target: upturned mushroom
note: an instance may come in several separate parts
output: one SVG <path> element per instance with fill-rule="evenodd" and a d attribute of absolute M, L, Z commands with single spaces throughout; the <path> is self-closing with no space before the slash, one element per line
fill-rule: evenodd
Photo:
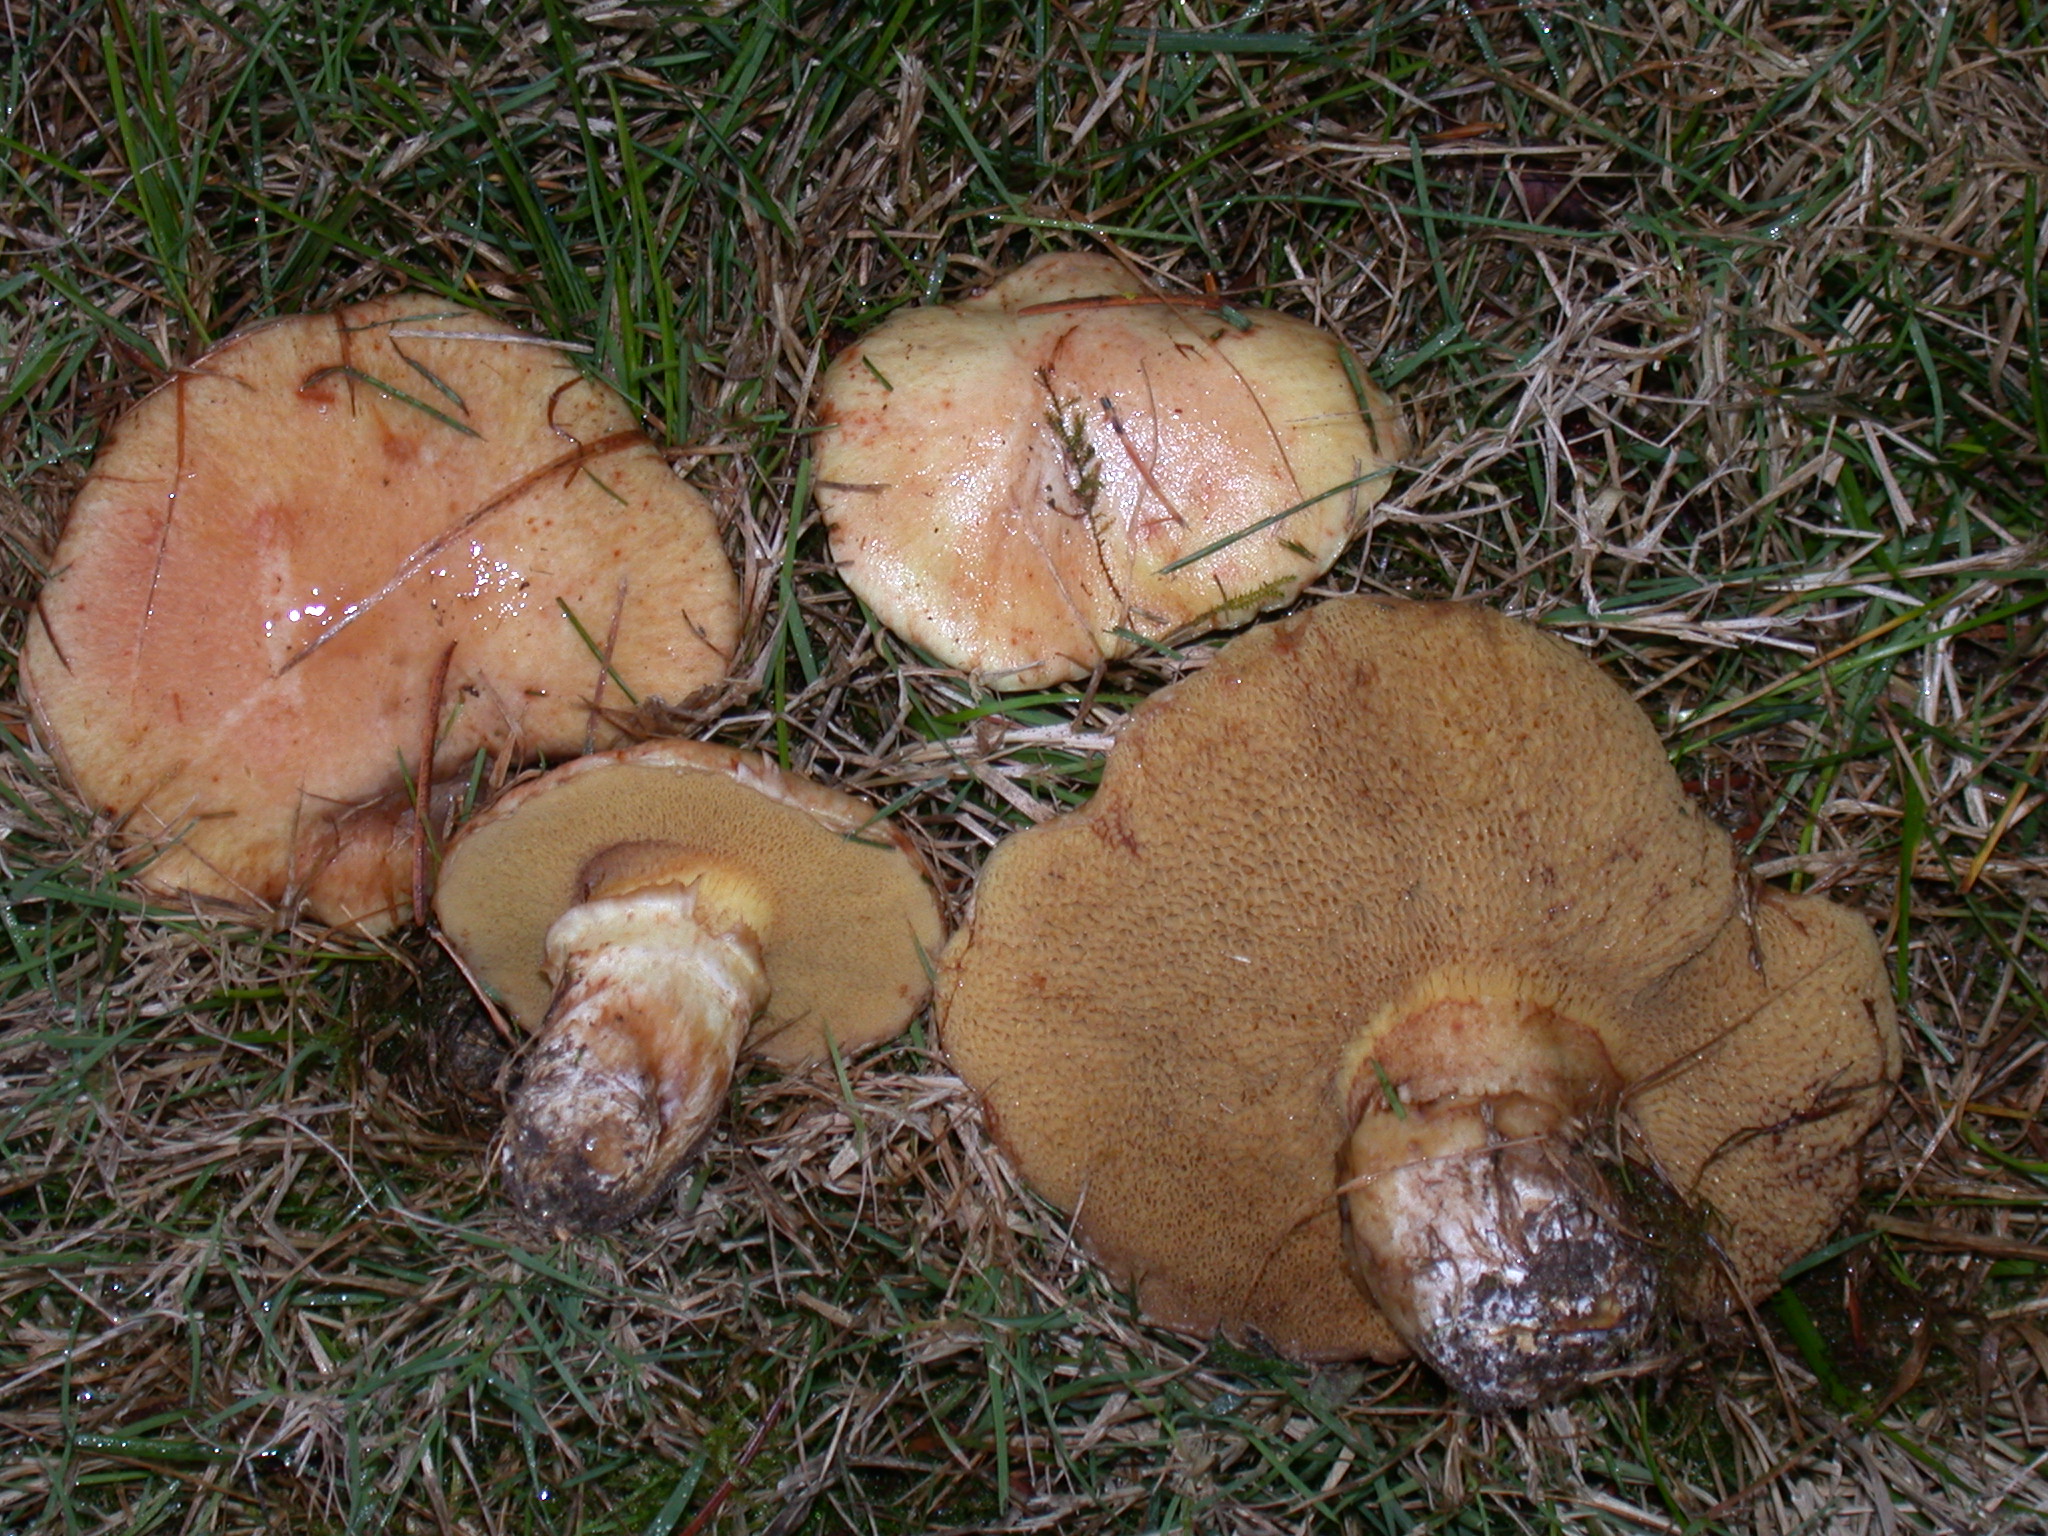
<path fill-rule="evenodd" d="M 1869 926 L 1846 908 L 1752 884 L 1725 836 L 1686 799 L 1649 723 L 1620 687 L 1553 637 L 1472 606 L 1341 599 L 1250 633 L 1135 712 L 1089 805 L 999 845 L 941 966 L 941 1038 L 1016 1164 L 1157 1321 L 1191 1332 L 1256 1336 L 1299 1359 L 1421 1356 L 1481 1408 L 1540 1402 L 1622 1362 L 1645 1335 L 1660 1279 L 1688 1309 L 1761 1294 L 1837 1221 L 1859 1186 L 1858 1144 L 1885 1104 L 1900 1055 L 1885 976 Z M 1618 1144 L 1698 1207 L 1716 1259 L 1697 1273 L 1664 1276 L 1593 1149 Z"/>
<path fill-rule="evenodd" d="M 1332 563 L 1385 491 L 1390 464 L 1407 449 L 1396 410 L 1334 336 L 1287 315 L 1162 293 L 1103 256 L 1043 255 L 966 301 L 900 312 L 837 357 L 820 387 L 817 492 L 838 569 L 884 624 L 947 665 L 973 670 L 991 688 L 1020 690 L 1080 677 L 1152 640 L 1191 637 L 1283 605 Z"/>
<path fill-rule="evenodd" d="M 675 703 L 727 673 L 741 618 L 737 588 L 705 501 L 677 476 L 619 396 L 583 377 L 559 348 L 440 299 L 413 293 L 258 326 L 219 345 L 117 421 L 74 505 L 28 636 L 22 676 L 43 739 L 82 794 L 137 854 L 145 887 L 253 908 L 300 906 L 319 920 L 375 932 L 404 919 L 413 901 L 419 809 L 444 814 L 480 754 L 515 764 L 617 741 L 607 711 L 655 696 Z"/>
<path fill-rule="evenodd" d="M 909 838 L 862 801 L 783 771 L 759 756 L 701 742 L 659 741 L 582 758 L 512 788 L 460 831 L 445 860 L 436 900 L 441 928 L 478 984 L 539 1038 L 529 1047 L 504 1134 L 503 1173 L 516 1206 L 540 1225 L 592 1232 L 624 1222 L 660 1197 L 713 1123 L 743 1051 L 789 1066 L 885 1039 L 901 1030 L 929 995 L 929 972 L 945 933 L 934 895 Z"/>

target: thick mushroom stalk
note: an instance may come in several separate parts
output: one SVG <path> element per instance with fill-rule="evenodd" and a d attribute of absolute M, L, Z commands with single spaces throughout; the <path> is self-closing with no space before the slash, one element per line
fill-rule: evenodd
<path fill-rule="evenodd" d="M 1518 1096 L 1444 1103 L 1364 1116 L 1345 1154 L 1345 1212 L 1350 1254 L 1370 1294 L 1403 1340 L 1480 1410 L 1527 1406 L 1568 1392 L 1627 1357 L 1641 1341 L 1655 1310 L 1656 1274 L 1643 1245 L 1616 1220 L 1606 1187 L 1591 1159 L 1573 1144 L 1554 1107 Z"/>
<path fill-rule="evenodd" d="M 1521 1002 L 1447 998 L 1418 1009 L 1379 1036 L 1353 1078 L 1355 1126 L 1340 1159 L 1346 1238 L 1351 1264 L 1396 1333 L 1479 1409 L 1525 1406 L 1567 1393 L 1625 1358 L 1640 1344 L 1653 1318 L 1658 1282 L 1650 1254 L 1619 1218 L 1605 1180 L 1578 1141 L 1586 1116 L 1611 1098 L 1615 1074 L 1595 1036 L 1548 1009 Z"/>
<path fill-rule="evenodd" d="M 907 838 L 864 801 L 811 782 L 755 755 L 703 742 L 653 741 L 580 758 L 513 787 L 465 826 L 444 858 L 436 901 L 444 935 L 478 986 L 537 1038 L 511 1106 L 502 1163 L 509 1192 L 524 1214 L 546 1228 L 598 1230 L 627 1220 L 661 1195 L 715 1119 L 741 1054 L 792 1067 L 890 1038 L 929 996 L 928 960 L 945 936 L 935 897 Z"/>
<path fill-rule="evenodd" d="M 545 1226 L 595 1232 L 627 1221 L 663 1193 L 716 1118 L 751 1023 L 767 1001 L 770 988 L 761 948 L 743 900 L 695 881 L 602 892 L 567 910 L 546 931 L 546 964 L 556 990 L 510 1109 L 503 1155 L 507 1191 L 525 1216 Z"/>

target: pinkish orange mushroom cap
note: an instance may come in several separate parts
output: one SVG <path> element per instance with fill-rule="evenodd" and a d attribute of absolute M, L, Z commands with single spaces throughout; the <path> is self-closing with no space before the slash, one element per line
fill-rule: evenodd
<path fill-rule="evenodd" d="M 1157 292 L 1105 257 L 1064 253 L 1037 258 L 972 299 L 900 312 L 837 357 L 821 384 L 817 491 L 841 574 L 884 624 L 947 664 L 975 671 L 990 687 L 1018 690 L 1080 677 L 1152 639 L 1193 636 L 1283 605 L 1333 561 L 1384 493 L 1391 465 L 1407 448 L 1392 402 L 1366 379 L 1336 338 L 1301 320 L 1261 309 L 1211 306 Z"/>
<path fill-rule="evenodd" d="M 940 970 L 941 1038 L 1027 1180 L 1058 1206 L 1153 1318 L 1189 1331 L 1257 1335 L 1297 1358 L 1424 1355 L 1478 1405 L 1539 1401 L 1614 1363 L 1641 1339 L 1659 1276 L 1581 1145 L 1619 1117 L 1642 1154 L 1709 1213 L 1722 1268 L 1676 1281 L 1686 1304 L 1763 1291 L 1834 1224 L 1858 1187 L 1857 1144 L 1883 1106 L 1900 1057 L 1885 975 L 1868 924 L 1840 906 L 1766 889 L 1751 905 L 1729 840 L 1687 801 L 1649 723 L 1620 687 L 1553 637 L 1472 606 L 1338 600 L 1233 640 L 1205 670 L 1141 705 L 1110 755 L 1100 790 L 1085 808 L 1010 838 L 993 852 Z"/>
<path fill-rule="evenodd" d="M 221 344 L 119 420 L 75 502 L 29 635 L 23 677 L 43 735 L 80 791 L 148 861 L 142 883 L 252 908 L 302 903 L 315 918 L 378 932 L 410 910 L 413 825 L 410 792 L 445 656 L 434 776 L 466 776 L 477 752 L 523 761 L 618 739 L 598 705 L 625 707 L 625 692 L 676 702 L 727 672 L 739 624 L 738 591 L 705 501 L 679 479 L 617 394 L 584 378 L 559 348 L 438 298 L 410 294 L 258 326 Z"/>

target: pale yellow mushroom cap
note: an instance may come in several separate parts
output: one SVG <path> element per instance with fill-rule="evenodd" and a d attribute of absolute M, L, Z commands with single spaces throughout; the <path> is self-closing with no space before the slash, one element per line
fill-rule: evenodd
<path fill-rule="evenodd" d="M 536 1028 L 546 1015 L 553 988 L 543 969 L 546 934 L 558 916 L 587 897 L 586 877 L 595 860 L 617 868 L 616 850 L 653 867 L 652 850 L 670 849 L 671 866 L 740 893 L 767 973 L 770 997 L 748 1040 L 750 1051 L 789 1065 L 888 1038 L 903 1028 L 929 995 L 931 967 L 946 935 L 935 897 L 908 839 L 864 802 L 786 772 L 758 755 L 700 742 L 656 741 L 579 759 L 513 788 L 463 829 L 444 862 L 436 900 L 441 926 L 478 981 L 526 1028 Z"/>
<path fill-rule="evenodd" d="M 1260 309 L 1223 310 L 1161 300 L 1108 258 L 1071 254 L 1040 257 L 969 300 L 901 312 L 838 356 L 821 385 L 817 491 L 840 572 L 883 623 L 947 664 L 975 671 L 992 688 L 1029 688 L 1079 677 L 1151 639 L 1192 636 L 1283 605 L 1333 561 L 1386 490 L 1389 466 L 1407 447 L 1394 407 L 1347 358 L 1339 340 L 1303 321 Z M 1172 572 L 1166 567 L 1305 502 L 1313 503 Z"/>
<path fill-rule="evenodd" d="M 591 706 L 627 703 L 591 648 L 610 646 L 611 668 L 637 696 L 679 701 L 727 672 L 740 618 L 737 588 L 704 500 L 678 478 L 619 397 L 584 379 L 563 352 L 460 306 L 416 293 L 263 325 L 226 341 L 119 420 L 76 501 L 28 636 L 23 677 L 44 738 L 94 809 L 120 820 L 125 840 L 154 852 L 143 883 L 253 907 L 302 901 L 315 917 L 378 932 L 409 911 L 412 828 L 409 800 L 439 664 L 452 644 L 434 763 L 437 775 L 463 775 L 477 750 L 522 761 L 618 739 Z"/>
<path fill-rule="evenodd" d="M 1082 1238 L 1156 1320 L 1194 1332 L 1255 1333 L 1299 1358 L 1396 1357 L 1403 1347 L 1345 1268 L 1335 1170 L 1351 1126 L 1347 1093 L 1377 1034 L 1438 997 L 1524 1000 L 1591 1028 L 1620 1075 L 1621 1108 L 1680 1191 L 1710 1202 L 1739 1287 L 1754 1293 L 1827 1232 L 1856 1187 L 1856 1145 L 1881 1108 L 1899 1060 L 1892 1011 L 1868 925 L 1828 903 L 1764 893 L 1749 924 L 1731 842 L 1687 801 L 1648 721 L 1620 687 L 1557 639 L 1476 607 L 1343 599 L 1253 631 L 1224 647 L 1207 669 L 1142 705 L 1110 754 L 1100 791 L 1085 808 L 1009 839 L 992 854 L 941 968 L 941 1038 L 1025 1178 L 1076 1219 Z"/>

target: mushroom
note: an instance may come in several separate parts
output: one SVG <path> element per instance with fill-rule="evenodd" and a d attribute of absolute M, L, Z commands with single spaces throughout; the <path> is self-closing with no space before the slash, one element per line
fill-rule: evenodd
<path fill-rule="evenodd" d="M 1649 723 L 1621 688 L 1555 638 L 1473 606 L 1339 599 L 1233 640 L 1203 671 L 1150 699 L 1127 723 L 1088 806 L 1004 841 L 981 873 L 972 917 L 942 958 L 939 1006 L 944 1047 L 1016 1164 L 1157 1321 L 1191 1332 L 1255 1336 L 1298 1359 L 1422 1356 L 1481 1408 L 1540 1402 L 1625 1359 L 1649 1325 L 1660 1265 L 1594 1153 L 1616 1141 L 1700 1208 L 1716 1262 L 1663 1279 L 1693 1311 L 1760 1294 L 1835 1223 L 1858 1189 L 1857 1144 L 1884 1106 L 1900 1057 L 1885 975 L 1868 924 L 1845 908 L 1751 884 L 1726 837 L 1686 799 Z"/>
<path fill-rule="evenodd" d="M 931 962 L 945 936 L 935 898 L 908 838 L 862 801 L 783 771 L 758 755 L 700 742 L 656 741 L 578 759 L 511 789 L 461 830 L 446 856 L 436 899 L 440 926 L 478 985 L 537 1036 L 509 1111 L 502 1166 L 514 1204 L 540 1225 L 593 1232 L 630 1219 L 666 1190 L 715 1118 L 743 1049 L 788 1066 L 885 1039 L 901 1030 L 928 996 Z"/>
<path fill-rule="evenodd" d="M 418 809 L 445 814 L 482 757 L 517 762 L 618 740 L 608 712 L 654 697 L 677 702 L 727 673 L 741 618 L 737 588 L 705 501 L 679 479 L 616 393 L 585 378 L 559 347 L 432 296 L 409 294 L 261 325 L 224 342 L 119 419 L 75 501 L 28 639 L 22 675 L 42 736 L 81 793 L 147 859 L 144 886 L 249 907 L 302 904 L 315 918 L 376 933 L 404 919 L 412 904 Z"/>
<path fill-rule="evenodd" d="M 1390 465 L 1408 446 L 1395 410 L 1334 336 L 1286 315 L 1162 293 L 1103 256 L 1059 254 L 1040 257 L 964 302 L 903 311 L 842 352 L 821 384 L 816 486 L 834 557 L 848 584 L 886 626 L 950 666 L 975 670 L 991 688 L 1021 690 L 1081 677 L 1148 642 L 1233 625 L 1291 601 L 1302 584 L 1327 569 L 1384 492 Z"/>

